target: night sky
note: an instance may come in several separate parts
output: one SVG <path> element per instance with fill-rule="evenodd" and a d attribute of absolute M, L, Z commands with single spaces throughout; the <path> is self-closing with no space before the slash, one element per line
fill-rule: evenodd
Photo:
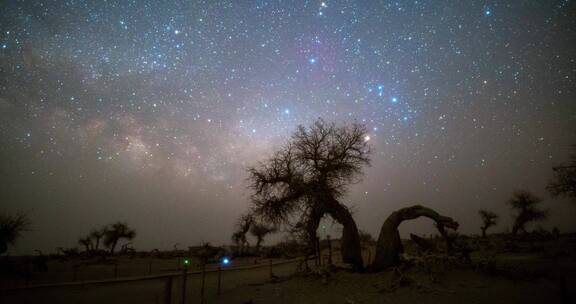
<path fill-rule="evenodd" d="M 207 241 L 217 244 L 228 243 L 237 217 L 249 208 L 246 167 L 263 160 L 299 126 L 320 117 L 334 123 L 366 123 L 373 151 L 372 165 L 343 201 L 352 206 L 359 227 L 376 235 L 386 216 L 401 207 L 420 202 L 460 221 L 464 233 L 479 233 L 478 208 L 488 208 L 500 214 L 503 220 L 493 231 L 503 231 L 511 226 L 510 212 L 505 202 L 515 189 L 527 189 L 541 196 L 552 213 L 544 227 L 574 230 L 575 205 L 551 198 L 544 190 L 554 165 L 566 161 L 576 139 L 576 6 L 575 1 L 173 1 L 0 1 L 0 208 L 11 213 L 21 209 L 29 213 L 33 229 L 24 236 L 16 249 L 21 252 L 75 245 L 77 238 L 94 227 L 122 219 L 139 232 L 134 244 L 137 249 L 168 248 L 179 242 L 181 248 Z M 402 232 L 433 233 L 431 221 L 420 220 L 402 225 Z"/>

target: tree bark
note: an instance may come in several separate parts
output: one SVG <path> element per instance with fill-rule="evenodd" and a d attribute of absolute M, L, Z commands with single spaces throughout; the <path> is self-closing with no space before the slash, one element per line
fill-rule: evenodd
<path fill-rule="evenodd" d="M 360 271 L 364 269 L 364 265 L 362 257 L 361 244 L 358 229 L 350 211 L 334 198 L 329 198 L 328 204 L 327 213 L 343 226 L 343 229 L 341 241 L 341 251 L 342 259 L 344 263 L 352 264 L 353 270 Z"/>
<path fill-rule="evenodd" d="M 115 250 L 116 244 L 117 246 L 118 239 L 115 239 L 111 245 L 110 250 L 110 254 L 113 255 Z"/>
<path fill-rule="evenodd" d="M 320 224 L 321 219 L 324 215 L 324 212 L 315 206 L 311 209 L 306 221 L 305 226 L 307 238 L 307 242 L 309 246 L 309 252 L 316 252 L 316 246 L 317 230 Z"/>
<path fill-rule="evenodd" d="M 261 237 L 257 237 L 256 250 L 258 252 L 260 251 L 260 247 L 263 240 L 263 238 Z"/>
<path fill-rule="evenodd" d="M 447 227 L 453 229 L 457 229 L 458 225 L 452 218 L 440 215 L 436 211 L 419 205 L 401 209 L 391 214 L 385 221 L 381 229 L 377 243 L 376 254 L 374 261 L 371 266 L 372 270 L 379 271 L 397 264 L 400 260 L 400 254 L 404 251 L 399 234 L 398 227 L 403 221 L 408 220 L 415 219 L 422 216 L 427 217 L 433 220 L 437 223 L 437 227 Z"/>
<path fill-rule="evenodd" d="M 445 226 L 442 224 L 437 222 L 436 225 L 436 227 L 440 234 L 443 238 L 445 240 L 446 246 L 448 252 L 451 253 L 453 252 L 453 248 L 452 241 L 449 235 L 444 228 Z"/>

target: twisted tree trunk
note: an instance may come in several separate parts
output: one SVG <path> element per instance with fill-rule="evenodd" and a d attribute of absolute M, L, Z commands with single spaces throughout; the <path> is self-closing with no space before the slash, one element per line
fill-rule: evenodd
<path fill-rule="evenodd" d="M 408 220 L 415 219 L 422 216 L 430 218 L 436 222 L 438 228 L 442 227 L 447 227 L 453 229 L 457 229 L 458 225 L 452 218 L 440 215 L 436 211 L 419 205 L 401 209 L 393 213 L 387 218 L 382 227 L 380 233 L 377 243 L 376 254 L 374 261 L 371 266 L 372 269 L 378 271 L 397 264 L 400 260 L 400 254 L 404 251 L 399 234 L 398 227 L 403 221 Z"/>
<path fill-rule="evenodd" d="M 306 234 L 307 238 L 307 242 L 309 247 L 309 252 L 316 252 L 317 234 L 317 230 L 320 224 L 320 222 L 325 213 L 319 208 L 312 208 L 309 213 L 305 225 Z"/>
<path fill-rule="evenodd" d="M 343 225 L 343 229 L 341 241 L 341 251 L 342 259 L 344 263 L 352 264 L 354 270 L 359 271 L 364 269 L 364 265 L 362 257 L 361 245 L 358 228 L 349 210 L 335 199 L 331 197 L 328 203 L 327 213 L 331 215 L 337 222 Z"/>

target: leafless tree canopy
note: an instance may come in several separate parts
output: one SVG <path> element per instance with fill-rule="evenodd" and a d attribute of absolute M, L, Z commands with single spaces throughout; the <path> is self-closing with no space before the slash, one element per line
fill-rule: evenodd
<path fill-rule="evenodd" d="M 256 245 L 257 251 L 259 248 L 263 241 L 265 236 L 271 233 L 273 233 L 277 231 L 276 227 L 269 226 L 263 223 L 253 223 L 251 227 L 250 232 L 257 240 Z"/>
<path fill-rule="evenodd" d="M 105 232 L 104 245 L 109 248 L 111 254 L 113 254 L 117 244 L 120 239 L 125 239 L 130 240 L 135 239 L 136 233 L 133 229 L 129 228 L 127 224 L 122 222 L 118 222 L 111 225 Z"/>
<path fill-rule="evenodd" d="M 250 230 L 251 227 L 254 223 L 254 218 L 252 214 L 243 214 L 238 220 L 236 224 L 236 230 L 232 235 L 232 239 L 236 246 L 237 254 L 241 254 L 249 247 L 249 243 L 247 239 L 246 235 Z"/>
<path fill-rule="evenodd" d="M 24 231 L 29 230 L 30 224 L 28 217 L 25 213 L 19 213 L 12 215 L 0 213 L 0 254 L 6 252 L 8 245 L 14 245 L 16 241 Z"/>
<path fill-rule="evenodd" d="M 491 227 L 496 225 L 499 216 L 495 213 L 487 210 L 481 210 L 480 209 L 479 214 L 482 220 L 482 224 L 481 229 L 483 237 L 487 236 L 486 235 L 486 230 Z"/>
<path fill-rule="evenodd" d="M 348 186 L 358 182 L 364 166 L 369 165 L 370 150 L 366 129 L 363 125 L 355 124 L 340 126 L 319 119 L 308 128 L 300 126 L 292 136 L 289 142 L 278 150 L 272 157 L 249 170 L 252 192 L 253 213 L 265 222 L 273 224 L 291 224 L 295 227 L 303 227 L 308 235 L 308 240 L 313 240 L 321 218 L 327 214 L 344 226 L 341 247 L 343 259 L 353 264 L 358 268 L 363 268 L 358 229 L 347 207 L 338 201 L 346 191 Z"/>
<path fill-rule="evenodd" d="M 512 209 L 516 210 L 517 212 L 512 231 L 513 234 L 515 234 L 519 231 L 525 231 L 525 227 L 529 222 L 536 221 L 540 221 L 546 219 L 549 211 L 540 209 L 538 207 L 542 200 L 531 193 L 527 191 L 516 191 L 513 196 L 507 203 L 511 205 Z"/>
<path fill-rule="evenodd" d="M 547 187 L 548 191 L 555 196 L 563 196 L 571 198 L 576 203 L 576 152 L 571 157 L 570 162 L 553 168 L 554 172 L 553 178 Z"/>
<path fill-rule="evenodd" d="M 251 186 L 254 191 L 252 198 L 255 209 L 255 213 L 269 221 L 277 224 L 287 222 L 293 213 L 299 211 L 305 211 L 313 202 L 318 193 L 326 193 L 336 199 L 342 196 L 349 185 L 358 182 L 364 166 L 369 164 L 369 145 L 366 137 L 367 131 L 363 125 L 355 124 L 339 127 L 334 124 L 319 119 L 308 128 L 300 126 L 292 136 L 290 141 L 266 161 L 261 163 L 257 166 L 249 169 Z"/>

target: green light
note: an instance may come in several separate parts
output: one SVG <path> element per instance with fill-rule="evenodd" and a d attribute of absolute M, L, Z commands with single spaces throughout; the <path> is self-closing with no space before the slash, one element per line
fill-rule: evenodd
<path fill-rule="evenodd" d="M 184 263 L 185 265 L 189 265 L 190 264 L 190 260 L 188 259 L 184 259 Z"/>

